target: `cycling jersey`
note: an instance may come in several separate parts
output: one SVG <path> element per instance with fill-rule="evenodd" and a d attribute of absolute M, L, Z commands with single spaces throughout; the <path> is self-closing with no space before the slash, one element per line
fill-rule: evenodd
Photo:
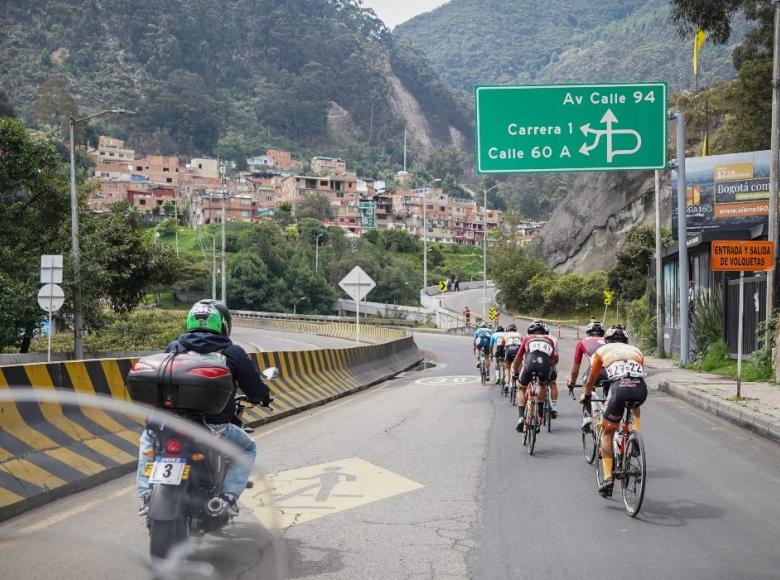
<path fill-rule="evenodd" d="M 485 327 L 481 327 L 476 330 L 474 336 L 474 348 L 490 348 L 490 338 L 492 333 L 490 329 Z"/>
<path fill-rule="evenodd" d="M 607 421 L 615 423 L 620 421 L 623 411 L 627 404 L 640 405 L 647 399 L 647 388 L 644 378 L 644 359 L 640 350 L 632 345 L 620 343 L 608 343 L 597 350 L 591 360 L 591 370 L 587 385 L 593 386 L 598 379 L 601 370 L 605 369 L 611 385 L 605 406 L 603 418 Z"/>
<path fill-rule="evenodd" d="M 523 342 L 523 336 L 516 332 L 506 332 L 499 342 L 503 342 L 504 356 L 504 360 L 508 363 L 512 364 L 520 349 Z"/>
<path fill-rule="evenodd" d="M 491 335 L 490 342 L 490 347 L 491 351 L 493 351 L 498 347 L 498 343 L 505 333 L 503 332 L 496 332 Z"/>
<path fill-rule="evenodd" d="M 585 355 L 592 357 L 598 349 L 606 344 L 604 337 L 592 336 L 588 336 L 579 341 L 575 349 L 574 360 L 575 365 L 580 365 L 583 357 Z"/>
<path fill-rule="evenodd" d="M 520 385 L 527 385 L 535 373 L 538 377 L 541 383 L 545 384 L 556 379 L 555 367 L 558 361 L 556 340 L 548 335 L 529 335 L 524 338 L 512 365 L 513 374 L 520 374 Z M 522 373 L 519 372 L 522 365 Z"/>

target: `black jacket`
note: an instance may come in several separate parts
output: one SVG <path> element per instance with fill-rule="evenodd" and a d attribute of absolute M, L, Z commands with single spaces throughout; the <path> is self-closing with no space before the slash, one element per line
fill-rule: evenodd
<path fill-rule="evenodd" d="M 240 388 L 251 401 L 258 403 L 266 402 L 270 395 L 270 390 L 263 382 L 256 367 L 243 348 L 235 344 L 227 337 L 207 332 L 190 332 L 182 335 L 166 347 L 165 352 L 192 351 L 204 354 L 216 352 L 220 352 L 225 356 L 227 364 L 233 374 L 234 390 L 225 408 L 218 414 L 206 416 L 206 422 L 215 424 L 230 423 L 233 419 L 236 410 L 235 399 L 236 388 Z"/>

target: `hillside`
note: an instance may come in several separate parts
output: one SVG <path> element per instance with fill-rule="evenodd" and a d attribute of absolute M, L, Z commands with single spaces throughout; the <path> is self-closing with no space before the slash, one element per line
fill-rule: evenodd
<path fill-rule="evenodd" d="M 680 40 L 670 19 L 669 0 L 548 0 L 541 11 L 536 0 L 453 0 L 436 10 L 419 16 L 397 27 L 393 33 L 409 40 L 426 53 L 442 75 L 456 87 L 470 92 L 475 84 L 561 82 L 625 82 L 641 80 L 662 80 L 668 82 L 671 89 L 691 88 L 694 82 L 691 67 L 691 42 Z M 735 76 L 731 53 L 744 35 L 745 24 L 739 21 L 727 46 L 707 45 L 701 56 L 701 83 L 706 84 Z"/>
<path fill-rule="evenodd" d="M 136 117 L 106 120 L 103 126 L 142 151 L 195 154 L 251 155 L 270 145 L 305 153 L 350 154 L 357 163 L 400 158 L 404 127 L 409 129 L 414 151 L 418 156 L 437 146 L 468 142 L 472 135 L 470 110 L 448 87 L 420 53 L 396 39 L 371 11 L 363 10 L 356 0 L 291 0 L 282 3 L 271 0 L 172 0 L 162 3 L 152 0 L 34 0 L 4 3 L 0 16 L 0 84 L 9 94 L 13 105 L 28 119 L 33 119 L 36 90 L 47 80 L 61 75 L 82 110 L 91 111 L 103 107 L 123 107 L 136 110 Z"/>

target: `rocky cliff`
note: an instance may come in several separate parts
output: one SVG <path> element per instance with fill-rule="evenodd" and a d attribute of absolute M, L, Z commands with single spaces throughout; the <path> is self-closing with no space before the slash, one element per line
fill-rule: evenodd
<path fill-rule="evenodd" d="M 614 263 L 615 257 L 626 237 L 626 233 L 634 226 L 639 224 L 654 225 L 654 172 L 630 172 L 626 173 L 593 173 L 580 175 L 575 181 L 571 192 L 555 210 L 535 244 L 536 253 L 559 273 L 584 273 L 592 271 L 609 269 Z M 662 200 L 662 225 L 669 226 L 671 213 L 670 192 L 666 179 L 662 179 Z"/>

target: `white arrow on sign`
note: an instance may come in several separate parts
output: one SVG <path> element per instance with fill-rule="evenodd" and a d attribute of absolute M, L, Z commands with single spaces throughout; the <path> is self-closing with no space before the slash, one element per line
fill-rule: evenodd
<path fill-rule="evenodd" d="M 38 302 L 40 307 L 48 312 L 51 307 L 51 312 L 55 312 L 59 310 L 64 303 L 64 291 L 58 284 L 46 284 L 40 288 L 38 295 Z"/>
<path fill-rule="evenodd" d="M 339 286 L 354 300 L 358 302 L 364 299 L 367 295 L 377 284 L 373 280 L 361 267 L 357 266 L 339 282 Z"/>
<path fill-rule="evenodd" d="M 594 134 L 596 137 L 593 143 L 588 145 L 587 141 L 580 148 L 579 153 L 588 157 L 591 151 L 597 148 L 600 142 L 602 136 L 606 136 L 607 146 L 607 162 L 611 164 L 615 156 L 620 155 L 630 155 L 636 153 L 641 148 L 642 142 L 641 136 L 637 131 L 630 129 L 614 129 L 613 125 L 619 123 L 617 118 L 610 108 L 599 121 L 606 126 L 606 129 L 592 129 L 589 123 L 579 127 L 586 139 L 589 134 Z M 633 149 L 627 150 L 613 150 L 613 135 L 632 135 L 636 140 L 636 145 Z"/>

